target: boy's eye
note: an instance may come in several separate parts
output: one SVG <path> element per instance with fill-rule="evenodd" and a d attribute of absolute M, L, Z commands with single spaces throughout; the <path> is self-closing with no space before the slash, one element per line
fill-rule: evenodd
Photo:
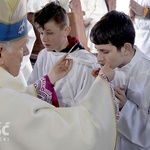
<path fill-rule="evenodd" d="M 106 51 L 103 51 L 104 54 L 108 54 L 110 52 Z"/>
<path fill-rule="evenodd" d="M 47 34 L 53 34 L 53 32 L 47 32 Z"/>
<path fill-rule="evenodd" d="M 41 35 L 43 35 L 43 32 L 40 32 Z"/>

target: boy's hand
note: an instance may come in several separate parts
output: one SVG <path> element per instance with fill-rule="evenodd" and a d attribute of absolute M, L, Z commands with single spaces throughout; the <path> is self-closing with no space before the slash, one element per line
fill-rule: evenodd
<path fill-rule="evenodd" d="M 106 63 L 100 70 L 100 72 L 106 75 L 110 82 L 111 81 L 112 81 L 115 75 L 115 73 L 114 69 L 112 69 L 110 68 L 110 64 Z"/>
<path fill-rule="evenodd" d="M 119 86 L 114 87 L 115 95 L 116 97 L 119 101 L 119 109 L 122 109 L 125 104 L 127 100 L 127 98 L 125 94 L 125 86 L 123 85 L 119 87 Z"/>
<path fill-rule="evenodd" d="M 50 79 L 52 84 L 56 84 L 54 83 L 63 77 L 68 74 L 68 73 L 71 69 L 73 64 L 73 60 L 71 59 L 67 59 L 67 57 L 66 59 L 67 55 L 65 55 L 57 61 L 53 66 L 48 74 L 48 75 Z"/>

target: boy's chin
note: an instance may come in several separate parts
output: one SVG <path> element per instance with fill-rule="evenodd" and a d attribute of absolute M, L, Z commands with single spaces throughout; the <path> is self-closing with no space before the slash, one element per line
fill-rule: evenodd
<path fill-rule="evenodd" d="M 46 47 L 47 51 L 53 51 L 55 49 L 47 48 Z"/>

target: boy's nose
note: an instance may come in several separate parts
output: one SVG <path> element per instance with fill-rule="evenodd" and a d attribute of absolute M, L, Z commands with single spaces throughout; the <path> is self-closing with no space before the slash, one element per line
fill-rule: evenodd
<path fill-rule="evenodd" d="M 104 61 L 104 57 L 102 53 L 98 53 L 97 57 L 98 61 Z"/>
<path fill-rule="evenodd" d="M 45 42 L 47 41 L 47 35 L 43 34 L 41 38 L 42 41 Z"/>

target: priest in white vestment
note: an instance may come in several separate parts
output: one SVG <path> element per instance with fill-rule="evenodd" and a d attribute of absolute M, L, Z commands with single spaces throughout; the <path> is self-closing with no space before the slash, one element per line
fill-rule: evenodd
<path fill-rule="evenodd" d="M 111 80 L 113 79 L 115 71 L 105 66 L 102 70 L 89 91 L 84 98 L 83 103 L 74 107 L 66 108 L 57 108 L 46 102 L 42 101 L 31 94 L 27 93 L 26 88 L 28 88 L 28 92 L 34 88 L 25 87 L 25 86 L 21 81 L 15 78 L 19 73 L 22 59 L 25 54 L 25 49 L 22 48 L 26 45 L 27 37 L 27 28 L 26 5 L 26 1 L 22 0 L 1 0 L 0 3 L 0 150 L 61 150 L 59 149 L 68 150 L 111 150 L 115 148 L 116 138 L 116 121 L 112 93 L 109 82 L 100 74 L 107 76 Z M 51 85 L 55 83 L 54 78 L 59 77 L 61 72 L 65 74 L 70 65 L 71 60 L 67 59 L 62 59 L 62 64 L 59 60 L 49 73 L 49 79 L 46 83 L 51 81 Z M 41 84 L 44 85 L 45 81 Z"/>

